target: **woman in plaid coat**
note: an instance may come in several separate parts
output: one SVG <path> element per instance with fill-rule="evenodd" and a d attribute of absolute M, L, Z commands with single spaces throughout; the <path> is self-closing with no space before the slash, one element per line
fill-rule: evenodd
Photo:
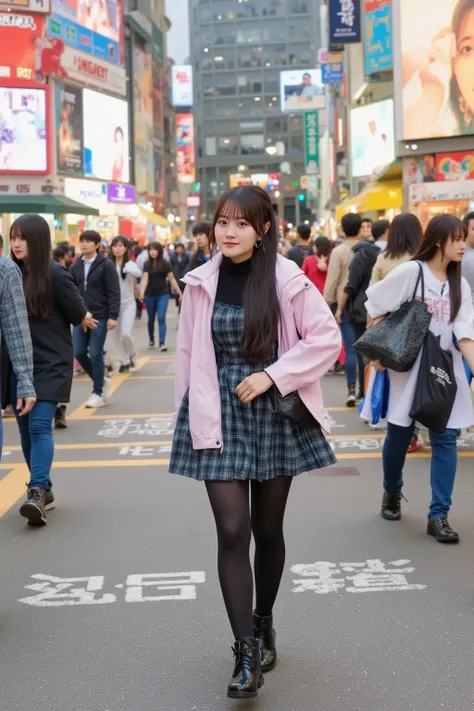
<path fill-rule="evenodd" d="M 226 694 L 232 698 L 254 697 L 263 683 L 262 672 L 270 671 L 277 663 L 272 613 L 284 565 L 283 517 L 292 480 L 297 474 L 333 464 L 335 459 L 323 433 L 329 429 L 319 382 L 336 359 L 341 347 L 339 329 L 323 298 L 295 264 L 277 255 L 278 232 L 270 199 L 265 191 L 252 186 L 235 188 L 224 194 L 217 204 L 210 244 L 220 252 L 199 268 L 187 274 L 178 339 L 176 388 L 177 416 L 169 471 L 204 482 L 216 522 L 218 538 L 218 565 L 221 588 L 235 639 L 235 669 Z M 267 393 L 272 387 L 281 397 L 297 393 L 308 418 L 304 426 L 279 414 Z M 255 539 L 256 610 L 252 612 L 253 584 L 249 548 L 252 531 Z M 252 504 L 250 509 L 249 482 Z"/>

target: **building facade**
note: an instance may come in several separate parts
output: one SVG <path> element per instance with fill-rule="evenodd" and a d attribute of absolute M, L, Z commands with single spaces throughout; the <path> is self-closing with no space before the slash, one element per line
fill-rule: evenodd
<path fill-rule="evenodd" d="M 320 0 L 190 0 L 191 57 L 194 73 L 194 104 L 197 178 L 201 187 L 201 216 L 211 217 L 217 196 L 232 185 L 252 183 L 262 185 L 271 193 L 275 209 L 287 224 L 312 216 L 301 179 L 305 172 L 304 114 L 281 111 L 280 76 L 282 71 L 294 70 L 303 73 L 316 67 L 320 42 Z"/>

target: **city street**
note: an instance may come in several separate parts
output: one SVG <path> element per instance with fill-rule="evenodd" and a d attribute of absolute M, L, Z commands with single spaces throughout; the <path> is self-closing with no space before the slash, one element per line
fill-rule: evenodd
<path fill-rule="evenodd" d="M 326 405 L 334 421 L 331 439 L 339 461 L 333 468 L 298 477 L 293 485 L 286 518 L 287 560 L 275 614 L 279 662 L 254 702 L 227 700 L 226 689 L 232 670 L 232 638 L 217 580 L 215 528 L 203 484 L 167 474 L 172 428 L 176 325 L 175 306 L 169 305 L 170 352 L 163 354 L 148 348 L 144 321 L 135 328 L 140 347 L 136 373 L 114 377 L 110 406 L 96 411 L 83 408 L 91 389 L 85 377 L 75 378 L 67 430 L 55 432 L 56 456 L 52 474 L 57 508 L 48 513 L 48 526 L 31 530 L 17 512 L 27 479 L 14 420 L 4 421 L 4 453 L 0 474 L 0 711 L 228 711 L 235 708 L 274 711 L 466 711 L 472 708 L 474 694 L 472 628 L 474 605 L 474 571 L 473 567 L 474 433 L 462 445 L 451 522 L 461 536 L 460 546 L 442 546 L 426 535 L 426 513 L 429 500 L 429 450 L 411 456 L 407 465 L 403 521 L 389 524 L 380 517 L 382 432 L 372 430 L 344 406 L 345 378 L 329 375 L 324 382 Z"/>

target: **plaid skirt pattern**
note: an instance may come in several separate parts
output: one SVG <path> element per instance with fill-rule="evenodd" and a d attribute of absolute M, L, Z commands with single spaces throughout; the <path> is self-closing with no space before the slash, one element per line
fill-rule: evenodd
<path fill-rule="evenodd" d="M 188 392 L 184 397 L 179 410 L 173 441 L 170 463 L 170 472 L 198 480 L 248 480 L 265 481 L 282 475 L 293 476 L 316 469 L 330 466 L 336 462 L 334 454 L 320 429 L 306 429 L 293 424 L 273 411 L 269 398 L 265 393 L 249 404 L 243 404 L 235 394 L 235 389 L 244 378 L 265 368 L 277 359 L 277 343 L 270 362 L 257 365 L 248 364 L 243 361 L 240 347 L 244 316 L 242 308 L 216 302 L 212 319 L 212 330 L 219 381 L 222 416 L 223 449 L 193 450 L 189 425 L 189 403 Z"/>

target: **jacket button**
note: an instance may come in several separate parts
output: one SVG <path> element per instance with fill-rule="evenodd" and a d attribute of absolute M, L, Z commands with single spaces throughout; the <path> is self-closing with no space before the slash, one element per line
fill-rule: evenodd
<path fill-rule="evenodd" d="M 217 446 L 221 446 L 219 445 L 221 444 L 219 440 L 217 440 L 216 443 Z"/>
<path fill-rule="evenodd" d="M 305 287 L 308 287 L 309 286 L 309 282 L 305 281 L 304 284 Z"/>

